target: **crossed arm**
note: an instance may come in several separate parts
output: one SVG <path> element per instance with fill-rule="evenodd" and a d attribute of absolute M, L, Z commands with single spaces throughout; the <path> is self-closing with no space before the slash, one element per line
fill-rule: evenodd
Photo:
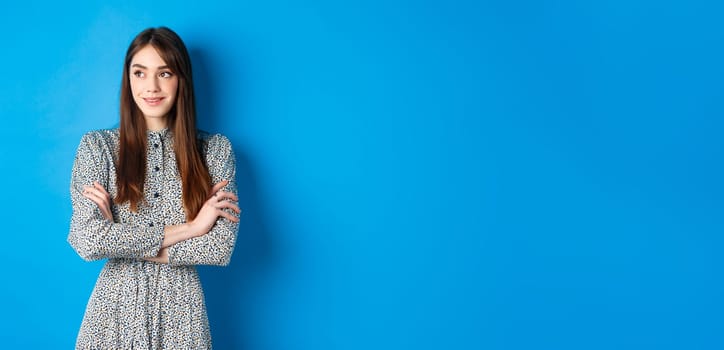
<path fill-rule="evenodd" d="M 140 222 L 114 222 L 111 213 L 112 198 L 104 187 L 109 185 L 108 175 L 112 164 L 112 144 L 97 131 L 84 135 L 77 152 L 71 177 L 71 200 L 73 208 L 68 239 L 70 244 L 83 259 L 88 261 L 106 258 L 126 258 L 141 259 L 174 265 L 227 265 L 231 258 L 237 235 L 240 210 L 237 204 L 234 153 L 228 140 L 224 136 L 209 138 L 209 154 L 215 155 L 208 158 L 208 166 L 214 185 L 201 209 L 195 218 L 185 223 L 163 227 L 150 225 Z"/>
<path fill-rule="evenodd" d="M 224 210 L 229 209 L 240 215 L 240 208 L 233 202 L 238 202 L 238 198 L 234 193 L 220 190 L 229 184 L 229 180 L 223 180 L 212 187 L 206 201 L 195 218 L 189 222 L 176 225 L 168 225 L 163 228 L 163 238 L 158 255 L 153 257 L 146 257 L 142 259 L 159 263 L 169 263 L 168 248 L 180 242 L 205 235 L 211 230 L 218 218 L 223 217 L 235 223 L 239 221 L 238 217 Z M 95 181 L 91 186 L 84 186 L 82 195 L 97 205 L 105 220 L 113 221 L 111 210 L 112 197 L 99 182 Z"/>

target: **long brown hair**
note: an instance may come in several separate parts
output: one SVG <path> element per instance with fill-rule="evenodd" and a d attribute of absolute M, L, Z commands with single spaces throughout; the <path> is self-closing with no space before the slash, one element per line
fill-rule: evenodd
<path fill-rule="evenodd" d="M 120 106 L 120 145 L 116 179 L 118 191 L 115 202 L 120 204 L 129 201 L 131 210 L 136 212 L 139 204 L 143 199 L 143 193 L 146 171 L 146 133 L 147 129 L 143 113 L 134 101 L 130 85 L 129 66 L 134 55 L 144 47 L 151 45 L 178 78 L 178 86 L 176 100 L 167 117 L 168 129 L 172 132 L 177 164 L 182 183 L 182 194 L 187 220 L 193 220 L 206 200 L 211 187 L 211 178 L 201 154 L 200 145 L 197 139 L 195 121 L 196 117 L 195 102 L 190 58 L 182 39 L 174 32 L 167 27 L 147 28 L 136 36 L 127 50 L 123 69 Z"/>

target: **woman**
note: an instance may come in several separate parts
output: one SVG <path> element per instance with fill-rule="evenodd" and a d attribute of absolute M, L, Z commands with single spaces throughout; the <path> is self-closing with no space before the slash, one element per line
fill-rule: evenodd
<path fill-rule="evenodd" d="M 183 41 L 167 27 L 145 29 L 134 39 L 127 51 L 122 76 L 120 125 L 117 129 L 88 132 L 81 140 L 74 163 L 71 182 L 72 216 L 68 241 L 84 260 L 108 259 L 98 279 L 89 301 L 76 343 L 77 349 L 211 349 L 211 340 L 203 294 L 195 264 L 228 265 L 235 244 L 240 210 L 236 203 L 235 162 L 231 145 L 227 137 L 196 132 L 194 94 L 190 60 Z"/>

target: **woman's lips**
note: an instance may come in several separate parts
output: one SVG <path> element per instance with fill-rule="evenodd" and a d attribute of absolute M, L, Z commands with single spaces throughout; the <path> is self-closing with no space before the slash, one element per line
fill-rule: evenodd
<path fill-rule="evenodd" d="M 148 105 L 153 107 L 156 106 L 160 105 L 162 101 L 165 98 L 161 97 L 156 97 L 158 98 L 143 98 L 143 99 Z"/>

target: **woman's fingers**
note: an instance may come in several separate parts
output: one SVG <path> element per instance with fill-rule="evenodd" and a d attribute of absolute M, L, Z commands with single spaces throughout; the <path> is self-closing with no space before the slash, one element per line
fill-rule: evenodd
<path fill-rule="evenodd" d="M 103 206 L 103 200 L 94 194 L 86 191 L 84 191 L 83 194 L 83 196 L 89 199 L 93 202 L 100 207 Z"/>
<path fill-rule="evenodd" d="M 240 213 L 240 209 L 237 205 L 233 203 L 228 201 L 223 201 L 225 202 L 219 202 L 216 206 L 216 208 L 221 209 L 230 209 L 237 213 L 237 214 Z"/>
<path fill-rule="evenodd" d="M 224 180 L 214 185 L 210 191 L 209 196 L 207 197 L 212 197 L 216 195 L 217 191 L 218 192 L 230 182 L 228 180 Z"/>
<path fill-rule="evenodd" d="M 218 191 L 213 198 L 220 202 L 224 200 L 224 199 L 228 199 L 234 201 L 238 201 L 238 197 L 233 193 L 232 192 Z"/>
<path fill-rule="evenodd" d="M 112 214 L 110 210 L 110 194 L 98 183 L 94 181 L 93 186 L 85 186 L 82 193 L 84 197 L 88 198 L 98 206 L 104 218 L 112 221 Z"/>
<path fill-rule="evenodd" d="M 94 187 L 89 186 L 85 186 L 87 187 L 84 187 L 83 195 L 94 200 L 95 203 L 101 205 L 98 201 L 105 202 L 107 202 L 107 197 L 99 190 Z"/>
<path fill-rule="evenodd" d="M 104 218 L 108 220 L 113 220 L 112 213 L 111 213 L 109 208 L 101 208 L 101 211 Z"/>
<path fill-rule="evenodd" d="M 111 197 L 110 195 L 100 183 L 96 181 L 93 182 L 93 187 L 102 193 L 106 198 L 110 199 Z"/>
<path fill-rule="evenodd" d="M 220 216 L 225 218 L 233 222 L 238 222 L 239 220 L 239 218 L 227 212 L 220 209 L 218 211 L 217 209 L 218 216 Z"/>
<path fill-rule="evenodd" d="M 216 196 L 211 199 L 209 204 L 218 209 L 229 209 L 239 214 L 241 213 L 239 206 L 233 202 L 238 202 L 238 197 L 234 193 L 222 191 L 218 191 Z M 230 217 L 237 218 L 230 214 L 228 215 L 222 215 L 231 220 Z M 219 212 L 226 213 L 222 210 Z M 238 221 L 238 219 L 232 221 Z"/>
<path fill-rule="evenodd" d="M 86 193 L 84 193 L 84 196 L 89 199 L 97 205 L 100 210 L 103 217 L 109 220 L 112 220 L 112 215 L 109 208 L 104 200 L 95 195 Z"/>
<path fill-rule="evenodd" d="M 88 193 L 98 197 L 102 199 L 106 202 L 108 206 L 110 206 L 111 198 L 111 196 L 100 183 L 94 181 L 92 186 L 84 186 L 84 193 Z"/>

